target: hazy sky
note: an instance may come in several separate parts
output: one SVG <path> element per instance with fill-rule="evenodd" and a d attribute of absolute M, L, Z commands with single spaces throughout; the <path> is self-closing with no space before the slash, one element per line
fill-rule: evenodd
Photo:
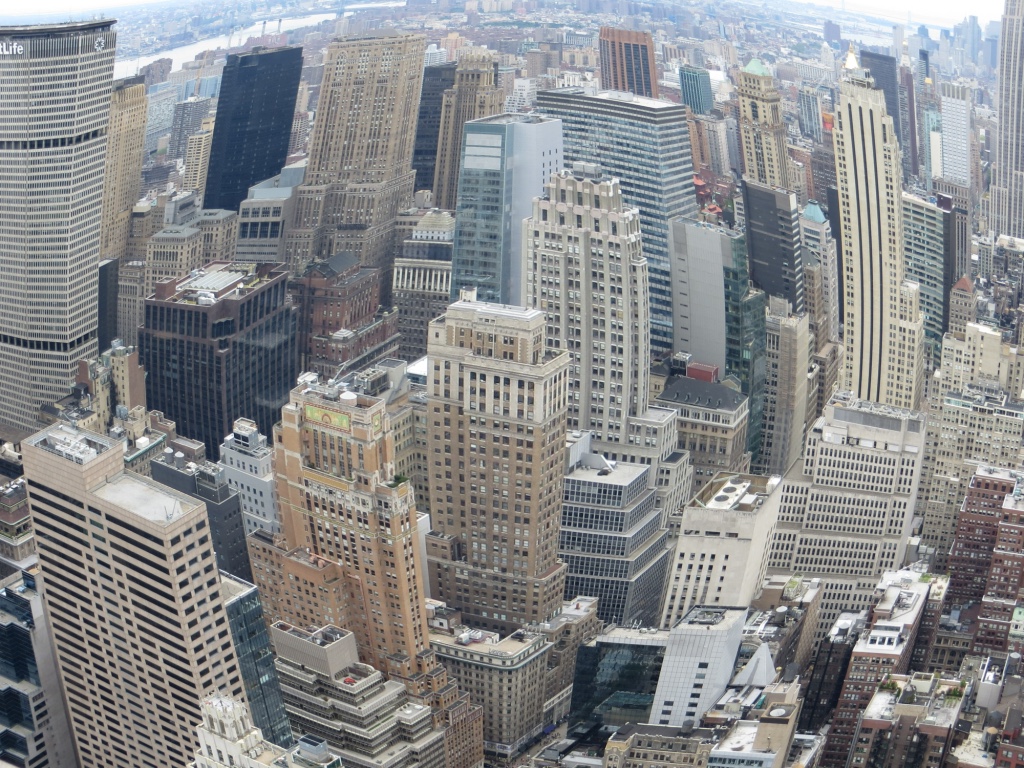
<path fill-rule="evenodd" d="M 949 26 L 962 20 L 969 11 L 978 16 L 982 25 L 989 21 L 998 19 L 1002 12 L 1003 0 L 975 0 L 967 5 L 959 0 L 883 0 L 846 0 L 847 10 L 867 12 L 901 23 L 907 24 L 909 11 L 911 24 L 926 23 Z M 99 10 L 142 4 L 157 0 L 32 0 L 22 8 L 32 13 L 48 13 L 72 15 L 78 18 L 87 17 Z M 0 6 L 9 13 L 14 11 L 14 0 L 0 0 Z M 840 7 L 844 0 L 815 0 L 820 3 Z M 219 4 L 217 0 L 210 0 L 211 6 Z M 0 10 L 0 17 L 6 15 Z"/>

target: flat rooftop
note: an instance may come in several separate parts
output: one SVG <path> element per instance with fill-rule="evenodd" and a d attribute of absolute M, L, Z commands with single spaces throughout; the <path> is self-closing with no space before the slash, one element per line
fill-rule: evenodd
<path fill-rule="evenodd" d="M 130 512 L 141 518 L 155 523 L 168 524 L 177 520 L 198 508 L 198 504 L 190 497 L 139 475 L 123 472 L 110 479 L 93 491 L 95 495 L 125 511 Z"/>
<path fill-rule="evenodd" d="M 58 423 L 28 438 L 28 444 L 64 458 L 71 462 L 82 465 L 89 463 L 103 453 L 121 442 L 91 432 L 81 431 L 70 425 Z"/>

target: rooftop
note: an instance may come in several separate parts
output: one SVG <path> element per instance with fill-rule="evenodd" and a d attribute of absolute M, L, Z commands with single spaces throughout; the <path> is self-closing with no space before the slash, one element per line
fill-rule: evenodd
<path fill-rule="evenodd" d="M 625 487 L 630 485 L 649 471 L 649 467 L 645 465 L 623 463 L 607 459 L 599 454 L 584 454 L 580 461 L 566 477 L 573 480 Z"/>
<path fill-rule="evenodd" d="M 674 376 L 667 382 L 664 390 L 656 399 L 657 404 L 674 406 L 685 405 L 733 412 L 740 409 L 747 399 L 745 395 L 723 384 L 708 382 L 683 376 Z"/>
<path fill-rule="evenodd" d="M 194 304 L 200 306 L 212 306 L 222 300 L 239 299 L 284 274 L 277 264 L 253 264 L 223 261 L 225 262 L 212 262 L 193 272 L 187 277 L 176 282 L 169 281 L 156 285 L 155 300 L 178 304 Z"/>
<path fill-rule="evenodd" d="M 57 423 L 29 437 L 27 441 L 29 445 L 35 446 L 80 465 L 88 464 L 100 454 L 120 444 L 120 441 L 105 437 L 98 434 L 79 430 L 73 426 Z"/>
<path fill-rule="evenodd" d="M 124 510 L 151 522 L 168 524 L 177 520 L 198 508 L 198 504 L 190 497 L 135 473 L 122 472 L 107 481 L 93 492 L 96 496 Z"/>
<path fill-rule="evenodd" d="M 778 488 L 781 483 L 781 476 L 730 475 L 723 473 L 716 476 L 702 488 L 689 505 L 721 510 L 754 511 L 760 507 L 766 497 Z"/>

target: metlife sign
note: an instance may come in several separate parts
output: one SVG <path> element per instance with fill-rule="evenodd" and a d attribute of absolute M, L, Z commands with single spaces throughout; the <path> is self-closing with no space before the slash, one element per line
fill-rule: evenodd
<path fill-rule="evenodd" d="M 0 40 L 0 56 L 20 55 L 24 53 L 25 49 L 23 45 L 17 42 Z"/>

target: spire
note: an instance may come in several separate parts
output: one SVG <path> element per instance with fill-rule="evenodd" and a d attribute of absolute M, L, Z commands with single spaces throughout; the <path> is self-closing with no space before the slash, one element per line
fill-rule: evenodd
<path fill-rule="evenodd" d="M 844 62 L 843 69 L 846 70 L 856 70 L 860 69 L 860 65 L 857 59 L 852 42 L 851 42 Z"/>

